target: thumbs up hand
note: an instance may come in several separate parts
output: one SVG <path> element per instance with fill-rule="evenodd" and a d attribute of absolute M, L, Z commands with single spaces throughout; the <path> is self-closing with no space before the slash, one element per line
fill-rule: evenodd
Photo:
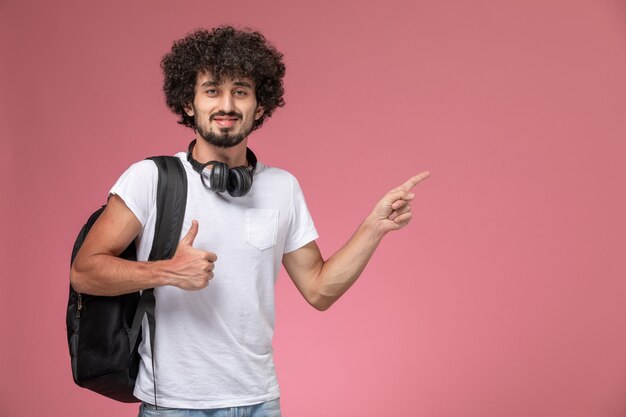
<path fill-rule="evenodd" d="M 179 243 L 173 257 L 167 261 L 166 273 L 168 274 L 170 284 L 185 290 L 198 290 L 206 287 L 213 276 L 214 262 L 218 259 L 214 253 L 201 250 L 193 247 L 194 241 L 198 232 L 199 226 L 197 220 L 192 220 L 192 224 L 189 230 L 185 236 Z"/>

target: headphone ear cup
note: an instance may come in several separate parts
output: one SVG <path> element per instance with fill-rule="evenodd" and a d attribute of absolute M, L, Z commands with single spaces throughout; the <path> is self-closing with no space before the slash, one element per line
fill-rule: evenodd
<path fill-rule="evenodd" d="M 210 189 L 216 192 L 222 192 L 226 191 L 228 183 L 229 174 L 229 170 L 227 165 L 219 162 L 215 162 L 212 166 L 210 177 Z"/>
<path fill-rule="evenodd" d="M 249 192 L 251 188 L 252 184 L 252 176 L 249 170 L 245 167 L 235 167 L 230 170 L 227 189 L 229 194 L 234 197 L 239 197 L 243 196 Z"/>

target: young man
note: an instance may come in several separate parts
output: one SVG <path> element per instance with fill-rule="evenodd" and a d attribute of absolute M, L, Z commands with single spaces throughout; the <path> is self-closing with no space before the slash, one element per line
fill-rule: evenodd
<path fill-rule="evenodd" d="M 249 133 L 261 126 L 277 107 L 284 106 L 282 80 L 285 70 L 281 55 L 259 33 L 222 27 L 209 31 L 199 30 L 176 42 L 162 61 L 166 103 L 180 118 L 180 123 L 195 129 L 195 138 L 187 150 L 176 155 L 184 164 L 188 180 L 188 195 L 182 237 L 172 259 L 146 263 L 154 234 L 157 169 L 151 161 L 141 161 L 131 166 L 111 189 L 107 207 L 90 232 L 71 269 L 71 283 L 78 292 L 100 295 L 115 295 L 155 287 L 156 314 L 155 366 L 158 409 L 151 405 L 155 397 L 151 354 L 148 337 L 144 337 L 140 350 L 142 360 L 134 394 L 142 401 L 140 416 L 177 415 L 162 407 L 191 410 L 190 415 L 213 415 L 239 408 L 254 416 L 280 416 L 278 387 L 273 362 L 274 286 L 281 262 L 304 298 L 316 309 L 326 310 L 356 281 L 385 233 L 405 227 L 411 219 L 412 187 L 429 175 L 425 171 L 385 195 L 342 249 L 325 262 L 314 240 L 318 237 L 297 180 L 288 172 L 260 163 L 247 147 Z M 134 239 L 138 245 L 138 262 L 127 261 L 116 257 Z"/>

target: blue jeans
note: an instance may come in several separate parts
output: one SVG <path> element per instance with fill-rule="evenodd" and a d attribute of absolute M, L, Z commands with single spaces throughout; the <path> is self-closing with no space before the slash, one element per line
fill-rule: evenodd
<path fill-rule="evenodd" d="M 167 408 L 159 406 L 158 409 L 151 404 L 142 403 L 139 410 L 139 417 L 280 417 L 280 406 L 279 399 L 275 399 L 270 401 L 254 405 L 229 408 L 209 409 L 189 409 Z"/>

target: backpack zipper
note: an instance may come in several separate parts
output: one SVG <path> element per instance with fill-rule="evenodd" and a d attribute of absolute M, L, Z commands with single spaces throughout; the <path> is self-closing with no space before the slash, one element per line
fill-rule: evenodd
<path fill-rule="evenodd" d="M 76 318 L 79 319 L 81 315 L 81 311 L 83 307 L 82 300 L 82 295 L 79 293 L 77 293 L 78 300 L 78 304 L 77 309 Z"/>

